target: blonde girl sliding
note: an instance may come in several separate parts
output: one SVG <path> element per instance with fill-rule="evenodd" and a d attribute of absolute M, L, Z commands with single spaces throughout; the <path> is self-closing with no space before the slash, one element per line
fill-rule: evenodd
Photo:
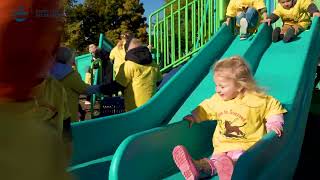
<path fill-rule="evenodd" d="M 262 138 L 267 132 L 274 131 L 280 137 L 282 134 L 284 121 L 283 114 L 287 112 L 276 99 L 271 96 L 264 93 L 256 84 L 248 66 L 242 58 L 238 56 L 234 56 L 223 60 L 219 60 L 215 65 L 213 69 L 214 75 L 214 81 L 216 85 L 216 93 L 210 98 L 203 101 L 197 108 L 192 111 L 191 115 L 187 115 L 184 119 L 189 121 L 190 125 L 208 120 L 217 120 L 217 125 L 213 137 L 213 142 L 214 150 L 210 159 L 206 158 L 198 160 L 193 160 L 186 148 L 181 145 L 176 146 L 172 152 L 175 163 L 187 180 L 194 180 L 204 176 L 211 176 L 218 174 L 220 180 L 227 180 L 231 179 L 235 163 L 242 154 Z"/>

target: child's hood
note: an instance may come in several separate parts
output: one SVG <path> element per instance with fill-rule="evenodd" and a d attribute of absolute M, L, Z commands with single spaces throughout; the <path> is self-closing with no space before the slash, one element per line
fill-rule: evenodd
<path fill-rule="evenodd" d="M 134 48 L 130 50 L 126 53 L 125 59 L 131 61 L 132 61 L 138 64 L 142 65 L 146 65 L 152 63 L 152 56 L 148 48 L 144 46 L 139 46 L 141 47 Z"/>
<path fill-rule="evenodd" d="M 50 71 L 51 77 L 52 75 L 55 79 L 59 80 L 62 80 L 63 79 L 73 71 L 72 67 L 70 65 L 59 63 L 55 63 L 53 67 L 52 67 Z"/>

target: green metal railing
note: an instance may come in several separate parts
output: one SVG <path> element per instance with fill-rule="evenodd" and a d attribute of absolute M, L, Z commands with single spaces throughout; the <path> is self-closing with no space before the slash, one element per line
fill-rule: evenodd
<path fill-rule="evenodd" d="M 221 23 L 224 18 L 224 14 L 227 1 L 215 0 L 173 0 L 164 6 L 150 15 L 149 18 L 149 42 L 153 47 L 154 57 L 160 66 L 162 72 L 175 67 L 186 61 L 203 46 L 218 29 Z"/>

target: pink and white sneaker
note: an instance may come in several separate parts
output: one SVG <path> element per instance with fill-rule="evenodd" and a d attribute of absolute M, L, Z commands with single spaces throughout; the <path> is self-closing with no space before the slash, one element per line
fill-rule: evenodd
<path fill-rule="evenodd" d="M 223 155 L 219 156 L 212 161 L 214 161 L 214 165 L 216 170 L 219 177 L 219 180 L 231 180 L 232 175 L 234 168 L 233 160 L 228 156 L 226 155 Z"/>
<path fill-rule="evenodd" d="M 177 145 L 173 150 L 172 153 L 174 161 L 177 166 L 186 180 L 197 180 L 199 177 L 199 173 L 194 164 L 192 158 L 185 147 L 181 145 Z"/>

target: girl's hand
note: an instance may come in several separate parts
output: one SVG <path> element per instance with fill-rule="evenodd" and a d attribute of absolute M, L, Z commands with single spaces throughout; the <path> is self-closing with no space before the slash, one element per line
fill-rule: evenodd
<path fill-rule="evenodd" d="M 276 126 L 270 126 L 268 130 L 268 132 L 273 131 L 279 136 L 277 137 L 281 137 L 283 133 L 282 134 L 283 128 L 282 127 Z"/>
<path fill-rule="evenodd" d="M 271 24 L 271 19 L 267 18 L 265 19 L 264 19 L 261 21 L 259 22 L 263 23 L 267 23 L 268 26 L 272 25 Z"/>
<path fill-rule="evenodd" d="M 195 121 L 194 115 L 193 117 L 190 113 L 190 115 L 185 116 L 183 119 L 189 122 L 189 127 L 190 129 Z"/>
<path fill-rule="evenodd" d="M 313 17 L 320 17 L 320 12 L 315 12 L 314 14 L 313 12 Z"/>
<path fill-rule="evenodd" d="M 226 25 L 229 26 L 231 18 L 227 18 L 225 22 Z"/>

